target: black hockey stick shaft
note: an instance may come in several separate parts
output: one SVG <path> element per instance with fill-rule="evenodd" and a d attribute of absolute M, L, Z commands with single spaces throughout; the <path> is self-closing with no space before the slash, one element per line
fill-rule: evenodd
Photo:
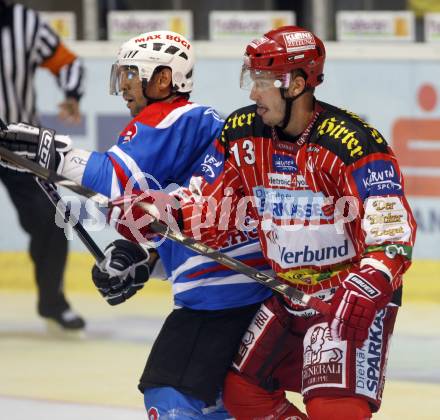
<path fill-rule="evenodd" d="M 87 198 L 91 198 L 99 204 L 103 206 L 108 206 L 108 198 L 86 187 L 82 186 L 71 180 L 59 174 L 52 170 L 44 168 L 35 162 L 18 155 L 2 146 L 0 146 L 0 157 L 13 164 L 29 171 L 34 175 L 38 176 L 38 177 L 47 181 L 67 188 L 74 192 Z"/>
<path fill-rule="evenodd" d="M 166 225 L 156 220 L 149 225 L 155 232 L 172 240 L 202 255 L 212 259 L 221 264 L 233 270 L 243 274 L 268 287 L 284 296 L 302 303 L 314 309 L 323 314 L 328 314 L 330 309 L 329 305 L 316 297 L 309 295 L 283 282 L 276 278 L 261 272 L 253 267 L 246 264 L 198 241 L 193 238 L 187 236 L 173 231 Z"/>
<path fill-rule="evenodd" d="M 67 224 L 68 224 L 73 228 L 81 241 L 98 263 L 102 262 L 105 257 L 102 251 L 77 218 L 71 213 L 70 208 L 62 199 L 53 183 L 43 180 L 36 176 L 35 179 L 38 184 L 44 192 L 57 211 Z M 64 209 L 61 208 L 62 205 Z"/>
<path fill-rule="evenodd" d="M 173 231 L 165 224 L 156 220 L 149 225 L 155 232 L 184 246 L 202 255 L 212 259 L 223 265 L 247 276 L 289 298 L 302 303 L 314 309 L 323 314 L 328 314 L 330 309 L 330 305 L 315 297 L 307 294 L 289 285 L 284 283 L 278 279 L 260 272 L 256 269 L 237 260 L 188 236 Z M 32 172 L 39 177 L 70 189 L 74 192 L 92 199 L 103 206 L 108 206 L 108 199 L 104 196 L 78 184 L 62 176 L 51 170 L 44 168 L 36 163 L 20 156 L 0 146 L 0 156 L 9 162 L 28 170 Z M 143 203 L 136 204 L 143 207 Z"/>

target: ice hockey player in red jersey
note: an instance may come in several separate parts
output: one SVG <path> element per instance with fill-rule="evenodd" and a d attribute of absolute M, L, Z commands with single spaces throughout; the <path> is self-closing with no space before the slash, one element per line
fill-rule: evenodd
<path fill-rule="evenodd" d="M 209 245 L 219 246 L 232 225 L 247 229 L 246 209 L 258 223 L 259 236 L 265 256 L 278 276 L 293 285 L 330 303 L 330 315 L 324 316 L 311 309 L 276 296 L 264 302 L 245 335 L 225 384 L 224 399 L 228 411 L 237 419 L 328 419 L 367 420 L 380 408 L 385 379 L 384 375 L 390 339 L 401 299 L 402 276 L 410 264 L 416 225 L 404 193 L 403 178 L 392 150 L 378 131 L 353 113 L 316 100 L 313 91 L 323 80 L 325 48 L 321 40 L 301 27 L 287 26 L 269 32 L 248 44 L 241 74 L 241 88 L 251 88 L 250 97 L 256 104 L 236 110 L 226 119 L 221 136 L 212 147 L 214 161 L 223 163 L 221 170 L 216 168 L 215 177 L 206 177 L 200 188 L 201 195 L 183 199 L 173 213 L 184 233 L 196 237 Z M 285 390 L 301 392 L 306 406 L 308 417 L 287 401 Z M 117 208 L 119 231 L 127 236 L 127 209 Z M 155 203 L 153 192 L 132 199 Z M 135 219 L 144 214 L 136 206 Z M 149 233 L 148 225 L 140 229 L 144 235 Z M 122 208 L 122 201 L 113 204 Z"/>

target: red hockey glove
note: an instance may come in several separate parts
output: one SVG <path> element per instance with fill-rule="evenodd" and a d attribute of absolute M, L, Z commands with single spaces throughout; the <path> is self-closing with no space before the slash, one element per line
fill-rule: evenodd
<path fill-rule="evenodd" d="M 336 340 L 347 340 L 356 342 L 356 347 L 361 347 L 363 343 L 368 337 L 368 331 L 375 317 L 377 311 L 383 308 L 390 302 L 392 295 L 392 288 L 389 282 L 383 273 L 370 266 L 365 266 L 361 269 L 350 273 L 345 280 L 341 283 L 332 300 L 329 318 L 329 324 L 332 338 Z"/>
<path fill-rule="evenodd" d="M 165 224 L 174 231 L 180 231 L 176 222 L 179 212 L 179 202 L 176 198 L 161 191 L 148 190 L 143 192 L 136 191 L 132 194 L 123 196 L 111 201 L 107 218 L 110 225 L 115 227 L 118 232 L 128 240 L 141 243 L 151 239 L 157 235 L 149 226 L 154 220 L 159 220 Z"/>

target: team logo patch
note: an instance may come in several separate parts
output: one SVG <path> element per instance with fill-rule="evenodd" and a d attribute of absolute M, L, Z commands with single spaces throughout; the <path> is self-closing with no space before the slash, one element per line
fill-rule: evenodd
<path fill-rule="evenodd" d="M 186 40 L 177 35 L 169 34 L 164 35 L 162 39 L 162 34 L 158 33 L 154 33 L 145 37 L 140 37 L 135 39 L 135 44 L 145 43 L 149 41 L 158 40 L 165 40 L 165 39 L 174 41 L 181 44 L 189 50 L 191 46 Z"/>
<path fill-rule="evenodd" d="M 387 245 L 385 248 L 385 254 L 388 258 L 393 259 L 398 255 L 401 255 L 411 260 L 412 248 L 408 246 L 402 245 L 390 244 L 392 245 Z"/>
<path fill-rule="evenodd" d="M 217 178 L 221 171 L 222 167 L 223 161 L 217 159 L 214 155 L 210 154 L 206 154 L 203 163 L 201 163 L 201 171 L 205 179 L 210 183 Z"/>
<path fill-rule="evenodd" d="M 296 175 L 294 182 L 293 182 L 296 188 L 308 188 L 308 186 L 305 180 L 304 176 L 300 175 Z"/>
<path fill-rule="evenodd" d="M 366 233 L 365 243 L 373 245 L 387 241 L 400 241 L 404 242 L 408 241 L 411 236 L 411 229 L 408 222 L 408 214 L 399 197 L 370 197 L 365 200 L 365 217 L 363 221 L 363 228 Z"/>
<path fill-rule="evenodd" d="M 310 227 L 299 224 L 291 226 L 279 226 L 272 223 L 272 229 L 273 233 L 268 237 L 266 242 L 267 248 L 267 256 L 278 264 L 283 269 L 295 269 L 306 266 L 326 266 L 346 261 L 353 257 L 356 253 L 352 242 L 348 236 L 337 234 L 336 227 L 331 224 L 322 224 Z"/>
<path fill-rule="evenodd" d="M 344 157 L 350 157 L 350 160 L 363 156 L 364 152 L 361 142 L 358 137 L 358 133 L 350 128 L 347 128 L 346 121 L 332 117 L 331 118 L 327 118 L 319 125 L 317 129 L 319 136 L 326 136 L 335 141 L 339 142 L 343 145 L 344 153 L 343 152 Z"/>
<path fill-rule="evenodd" d="M 311 145 L 307 147 L 306 152 L 309 153 L 318 153 L 320 150 L 321 149 L 317 146 L 315 145 Z"/>
<path fill-rule="evenodd" d="M 298 266 L 304 264 L 339 258 L 342 259 L 349 254 L 348 240 L 346 238 L 341 245 L 339 243 L 334 246 L 328 246 L 320 248 L 320 247 L 305 245 L 301 248 L 297 248 L 279 247 L 279 263 L 281 267 L 286 268 L 293 266 Z"/>
<path fill-rule="evenodd" d="M 257 186 L 253 188 L 254 197 L 258 214 L 263 215 L 272 215 L 272 219 L 283 220 L 289 220 L 293 219 L 304 220 L 332 219 L 332 215 L 328 216 L 324 214 L 322 208 L 326 200 L 322 193 L 308 190 L 291 190 L 287 188 L 266 188 L 262 186 Z M 280 184 L 276 186 L 282 187 Z"/>
<path fill-rule="evenodd" d="M 274 172 L 295 173 L 299 170 L 293 158 L 291 157 L 282 155 L 274 154 L 272 158 L 272 165 Z"/>
<path fill-rule="evenodd" d="M 383 378 L 383 373 L 386 366 L 383 366 L 384 348 L 385 344 L 384 320 L 386 313 L 386 309 L 383 309 L 377 313 L 376 317 L 369 330 L 369 335 L 362 348 L 356 350 L 356 393 L 364 395 L 375 400 L 380 399 L 384 383 Z"/>
<path fill-rule="evenodd" d="M 375 288 L 361 277 L 355 274 L 351 274 L 345 281 L 345 282 L 350 283 L 360 290 L 366 295 L 371 298 L 375 298 L 376 297 L 380 294 L 379 290 Z"/>
<path fill-rule="evenodd" d="M 50 166 L 51 150 L 53 147 L 54 133 L 52 130 L 44 129 L 40 134 L 40 141 L 37 159 L 39 164 L 44 167 L 47 168 Z"/>
<path fill-rule="evenodd" d="M 309 188 L 305 180 L 304 176 L 298 174 L 294 175 L 283 173 L 284 174 L 276 173 L 267 173 L 270 188 L 271 187 L 288 187 L 292 186 L 298 189 L 303 188 Z"/>
<path fill-rule="evenodd" d="M 370 196 L 399 195 L 403 195 L 402 186 L 397 172 L 392 161 L 379 160 L 370 162 L 352 172 L 360 195 L 363 200 Z"/>
<path fill-rule="evenodd" d="M 345 373 L 346 367 L 344 356 L 346 349 L 346 342 L 341 342 L 335 343 L 331 337 L 329 328 L 327 323 L 321 323 L 316 325 L 308 331 L 304 339 L 304 361 L 302 381 L 303 393 L 318 387 L 334 387 L 345 388 L 346 375 Z"/>
<path fill-rule="evenodd" d="M 309 32 L 304 31 L 300 32 L 295 32 L 284 34 L 283 35 L 287 51 L 288 52 L 297 52 L 304 51 L 316 48 L 316 44 L 313 35 Z"/>
<path fill-rule="evenodd" d="M 120 140 L 121 138 L 121 143 L 124 144 L 129 142 L 133 140 L 133 139 L 137 134 L 137 127 L 135 124 L 133 125 L 125 131 L 121 133 Z"/>
<path fill-rule="evenodd" d="M 270 324 L 272 320 L 275 316 L 273 312 L 263 304 L 254 317 L 253 321 L 244 335 L 241 342 L 238 352 L 234 358 L 233 365 L 235 368 L 240 370 L 246 363 L 249 356 L 253 348 L 260 337 L 265 331 L 266 327 Z"/>
<path fill-rule="evenodd" d="M 148 417 L 148 420 L 157 420 L 161 417 L 160 416 L 158 409 L 156 407 L 153 407 L 149 408 L 147 413 Z"/>
<path fill-rule="evenodd" d="M 258 39 L 253 40 L 249 45 L 255 48 L 256 48 L 261 45 L 269 41 L 270 40 L 266 37 L 264 36 Z"/>
<path fill-rule="evenodd" d="M 267 176 L 268 176 L 269 186 L 278 187 L 289 187 L 292 183 L 292 175 L 288 174 L 268 173 Z"/>

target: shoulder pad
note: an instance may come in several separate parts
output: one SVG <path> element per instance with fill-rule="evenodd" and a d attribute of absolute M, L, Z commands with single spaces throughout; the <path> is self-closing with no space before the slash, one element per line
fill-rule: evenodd
<path fill-rule="evenodd" d="M 256 105 L 251 105 L 239 109 L 230 114 L 225 120 L 220 137 L 220 141 L 224 146 L 226 150 L 229 146 L 229 143 L 233 140 L 252 135 L 255 133 L 256 127 L 261 120 L 256 113 Z"/>
<path fill-rule="evenodd" d="M 352 163 L 363 157 L 373 153 L 387 153 L 387 144 L 380 132 L 366 122 L 355 114 L 326 104 L 322 104 L 324 109 L 319 118 L 311 140 L 312 143 L 317 143 L 333 152 L 347 165 Z"/>

